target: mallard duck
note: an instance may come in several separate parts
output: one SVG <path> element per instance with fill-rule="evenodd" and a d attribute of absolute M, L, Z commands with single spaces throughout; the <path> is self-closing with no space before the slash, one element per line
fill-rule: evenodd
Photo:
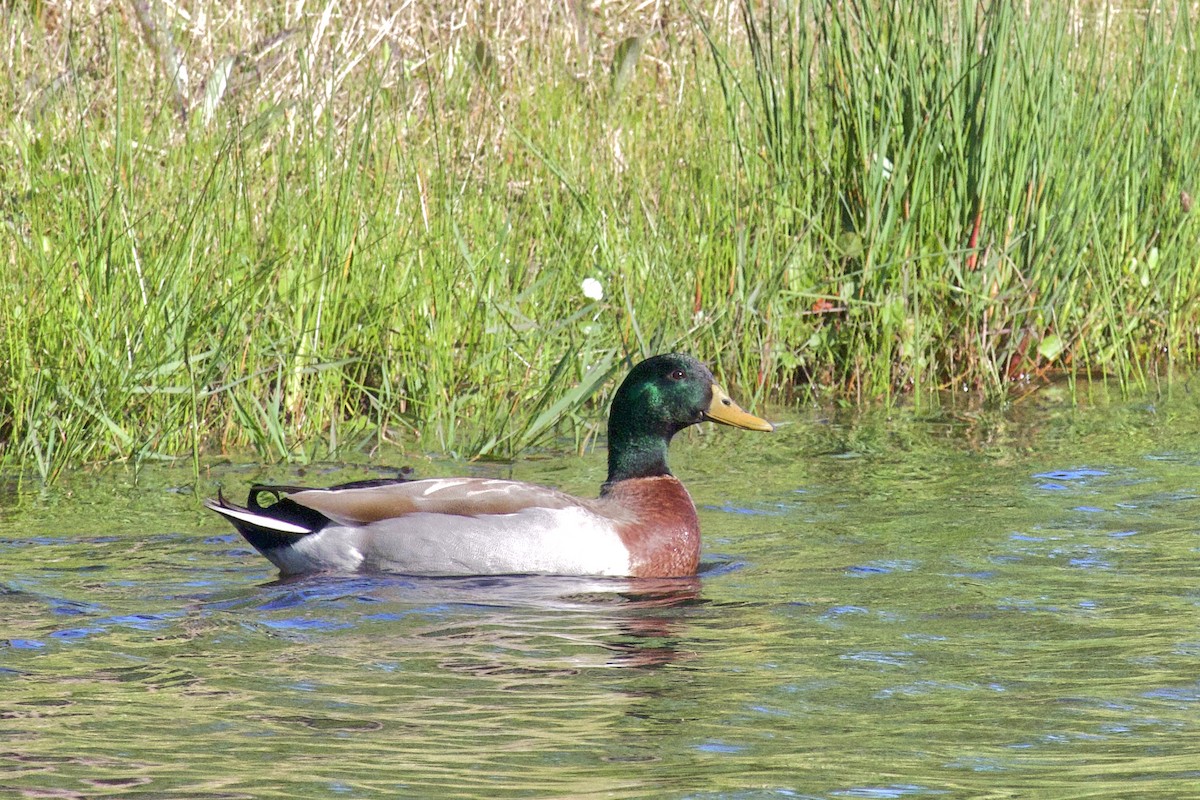
<path fill-rule="evenodd" d="M 667 469 L 669 440 L 683 428 L 708 420 L 750 430 L 773 431 L 772 424 L 742 410 L 716 383 L 707 366 L 685 354 L 664 354 L 644 360 L 632 369 L 613 397 L 608 425 L 608 475 L 597 499 L 581 499 L 551 488 L 520 482 L 471 477 L 364 481 L 325 488 L 254 485 L 244 508 L 220 497 L 204 504 L 230 521 L 249 543 L 287 575 L 324 571 L 374 571 L 427 575 L 545 574 L 587 576 L 672 577 L 695 575 L 700 557 L 700 532 L 695 507 L 683 484 Z M 262 505 L 260 495 L 275 496 L 274 504 Z"/>

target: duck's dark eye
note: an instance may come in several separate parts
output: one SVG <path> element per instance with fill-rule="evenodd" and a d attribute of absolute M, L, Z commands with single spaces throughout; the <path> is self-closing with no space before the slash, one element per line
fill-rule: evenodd
<path fill-rule="evenodd" d="M 669 378 L 674 381 L 679 381 L 683 380 L 686 376 L 685 370 L 680 369 L 675 369 L 669 374 Z"/>

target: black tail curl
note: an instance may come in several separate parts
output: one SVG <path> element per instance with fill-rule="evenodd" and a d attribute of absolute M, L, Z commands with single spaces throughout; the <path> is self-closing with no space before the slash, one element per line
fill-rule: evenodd
<path fill-rule="evenodd" d="M 298 537 L 318 532 L 332 521 L 320 512 L 292 500 L 286 495 L 306 491 L 335 491 L 379 487 L 412 481 L 412 467 L 403 467 L 397 477 L 360 480 L 317 489 L 294 485 L 255 484 L 250 487 L 245 509 L 227 500 L 219 490 L 216 502 L 208 502 L 209 507 L 218 512 L 223 508 L 239 511 L 246 511 L 306 529 L 304 533 L 282 531 L 234 517 L 226 517 L 250 544 L 263 553 L 278 548 L 292 545 Z"/>

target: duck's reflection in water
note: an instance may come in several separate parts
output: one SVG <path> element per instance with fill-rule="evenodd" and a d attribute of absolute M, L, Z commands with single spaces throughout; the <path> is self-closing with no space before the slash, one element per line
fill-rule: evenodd
<path fill-rule="evenodd" d="M 253 607 L 263 623 L 277 630 L 287 630 L 290 621 L 308 637 L 317 629 L 336 630 L 336 638 L 345 646 L 359 636 L 370 636 L 373 650 L 424 659 L 443 651 L 442 668 L 483 673 L 541 674 L 601 667 L 654 667 L 686 658 L 690 648 L 679 646 L 686 634 L 688 608 L 704 604 L 699 577 L 663 579 L 598 578 L 539 576 L 503 576 L 442 578 L 383 575 L 323 576 L 284 579 L 256 587 L 256 598 L 242 597 L 234 604 Z"/>

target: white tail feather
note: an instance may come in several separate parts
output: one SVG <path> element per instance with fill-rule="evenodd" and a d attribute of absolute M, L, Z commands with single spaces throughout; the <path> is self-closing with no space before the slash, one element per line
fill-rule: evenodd
<path fill-rule="evenodd" d="M 212 510 L 230 519 L 237 519 L 259 527 L 284 533 L 301 534 L 308 534 L 312 532 L 311 528 L 304 527 L 268 516 L 254 513 L 249 511 L 222 506 L 213 501 L 208 501 L 204 504 Z"/>

